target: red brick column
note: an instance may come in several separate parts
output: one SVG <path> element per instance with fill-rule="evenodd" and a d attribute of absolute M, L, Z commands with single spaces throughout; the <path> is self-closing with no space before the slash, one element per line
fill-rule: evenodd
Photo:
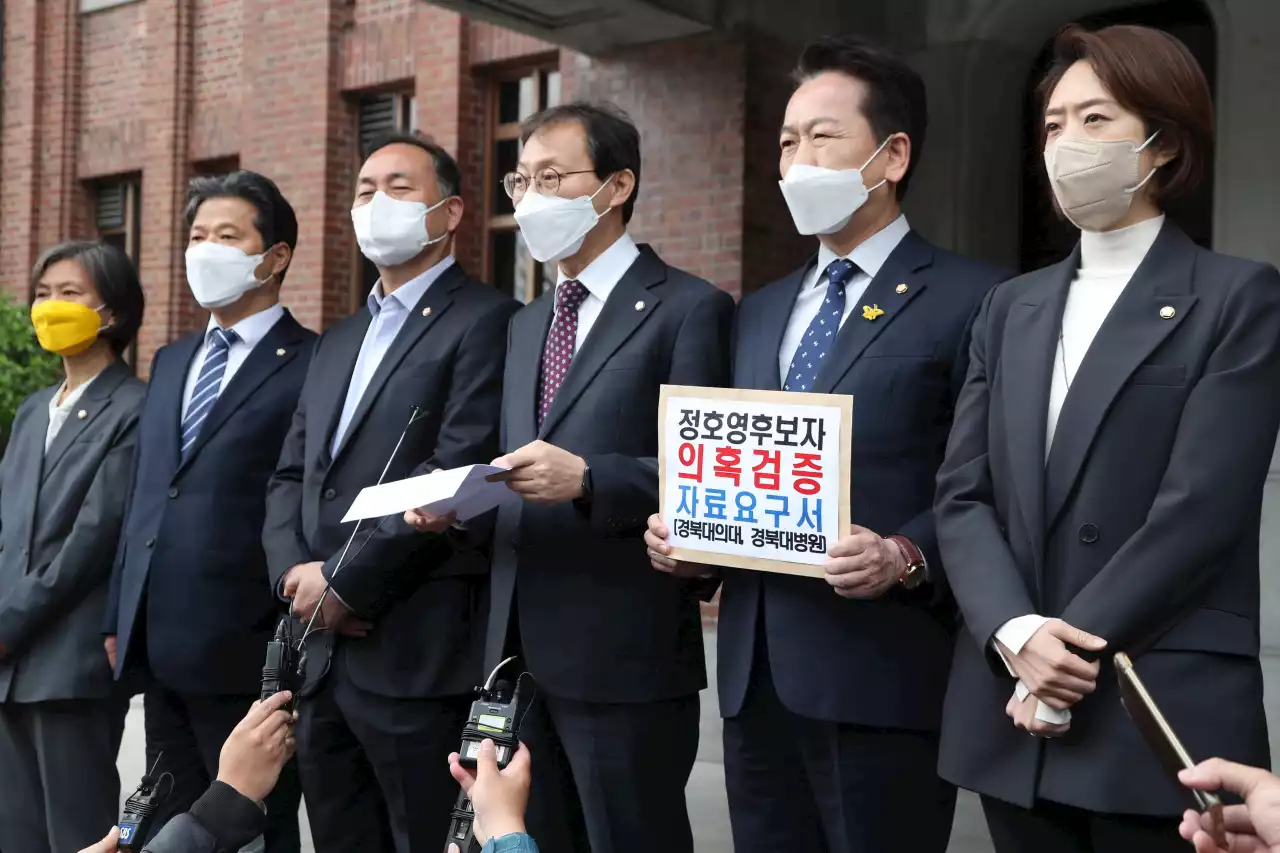
<path fill-rule="evenodd" d="M 303 324 L 317 330 L 351 313 L 354 255 L 349 214 L 356 171 L 356 122 L 353 107 L 342 95 L 341 31 L 351 22 L 351 4 L 345 0 L 244 0 L 241 113 L 241 167 L 266 174 L 276 181 L 299 215 L 299 243 L 283 291 L 283 300 Z"/>
<path fill-rule="evenodd" d="M 29 269 L 36 256 L 38 239 L 37 224 L 41 98 L 40 83 L 42 23 L 48 12 L 38 0 L 8 0 L 4 5 L 3 56 L 3 129 L 0 174 L 0 212 L 4 219 L 4 227 L 0 229 L 0 276 L 5 290 L 15 295 L 24 293 Z"/>

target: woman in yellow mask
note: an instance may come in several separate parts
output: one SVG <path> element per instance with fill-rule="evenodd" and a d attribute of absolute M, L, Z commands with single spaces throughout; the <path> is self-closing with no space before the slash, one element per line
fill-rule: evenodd
<path fill-rule="evenodd" d="M 133 263 L 118 249 L 100 243 L 72 242 L 47 250 L 32 271 L 29 294 L 34 331 L 42 347 L 62 357 L 66 377 L 60 385 L 33 393 L 19 408 L 0 466 L 0 792 L 0 850 L 42 853 L 80 849 L 97 839 L 118 819 L 119 781 L 115 765 L 128 699 L 115 686 L 102 644 L 101 629 L 135 453 L 137 418 L 145 387 L 120 356 L 137 335 L 145 300 Z"/>

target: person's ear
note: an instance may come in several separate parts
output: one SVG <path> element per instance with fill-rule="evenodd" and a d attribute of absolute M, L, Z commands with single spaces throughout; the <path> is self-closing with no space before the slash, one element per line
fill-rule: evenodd
<path fill-rule="evenodd" d="M 278 276 L 285 271 L 291 262 L 292 256 L 292 251 L 286 243 L 281 242 L 274 245 L 265 252 L 263 260 L 255 270 L 254 275 L 258 281 L 264 281 L 269 277 Z"/>
<path fill-rule="evenodd" d="M 456 195 L 447 199 L 442 209 L 447 215 L 448 230 L 451 232 L 456 232 L 460 226 L 465 213 L 465 203 L 462 197 Z"/>
<path fill-rule="evenodd" d="M 610 183 L 612 187 L 612 194 L 609 198 L 607 209 L 621 209 L 632 196 L 635 190 L 636 184 L 635 174 L 629 169 L 625 169 L 614 174 Z"/>
<path fill-rule="evenodd" d="M 887 144 L 883 155 L 886 161 L 884 176 L 887 181 L 895 186 L 903 180 L 909 169 L 911 161 L 911 139 L 904 133 L 899 133 L 892 136 Z"/>

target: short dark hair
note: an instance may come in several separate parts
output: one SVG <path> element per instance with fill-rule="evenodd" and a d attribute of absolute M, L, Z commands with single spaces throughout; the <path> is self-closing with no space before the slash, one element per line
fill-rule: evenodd
<path fill-rule="evenodd" d="M 1053 62 L 1037 90 L 1042 111 L 1048 106 L 1050 96 L 1069 68 L 1079 61 L 1088 61 L 1095 75 L 1123 108 L 1139 116 L 1145 125 L 1145 137 L 1160 131 L 1152 147 L 1172 153 L 1172 159 L 1152 177 L 1157 205 L 1188 194 L 1201 182 L 1211 161 L 1214 142 L 1212 96 L 1203 71 L 1189 49 L 1175 37 L 1158 29 L 1131 25 L 1112 26 L 1092 32 L 1075 23 L 1062 29 L 1053 40 Z"/>
<path fill-rule="evenodd" d="M 263 238 L 264 250 L 283 242 L 287 245 L 292 253 L 297 246 L 298 226 L 295 211 L 272 180 L 256 172 L 240 170 L 219 176 L 197 176 L 188 183 L 188 200 L 185 212 L 186 226 L 190 229 L 202 204 L 214 198 L 240 198 L 255 207 L 254 226 Z M 288 266 L 277 277 L 277 281 L 283 281 Z"/>
<path fill-rule="evenodd" d="M 75 261 L 90 278 L 105 307 L 112 313 L 114 323 L 100 334 L 102 338 L 109 340 L 115 353 L 120 354 L 134 341 L 142 322 L 145 306 L 145 296 L 134 264 L 123 251 L 107 243 L 87 241 L 69 241 L 57 245 L 42 253 L 32 269 L 28 293 L 28 304 L 34 303 L 37 285 L 51 266 L 63 261 Z"/>
<path fill-rule="evenodd" d="M 393 132 L 379 136 L 367 148 L 365 152 L 366 160 L 376 152 L 393 144 L 402 144 L 416 147 L 428 153 L 433 160 L 437 184 L 442 199 L 461 195 L 462 187 L 460 170 L 456 161 L 443 147 L 421 135 L 416 133 Z"/>
<path fill-rule="evenodd" d="M 899 55 L 860 36 L 823 36 L 804 48 L 791 77 L 797 86 L 823 73 L 838 72 L 861 81 L 868 91 L 860 109 L 880 144 L 893 133 L 905 133 L 911 143 L 911 157 L 903 177 L 895 189 L 898 199 L 905 197 L 909 182 L 923 153 L 928 122 L 927 93 L 923 78 Z"/>
<path fill-rule="evenodd" d="M 640 133 L 628 114 L 612 103 L 576 101 L 546 109 L 526 119 L 521 125 L 521 138 L 524 143 L 543 127 L 572 122 L 578 123 L 585 132 L 589 154 L 596 176 L 602 180 L 620 171 L 631 170 L 635 180 L 631 195 L 622 207 L 623 223 L 631 220 L 639 192 L 641 172 Z"/>

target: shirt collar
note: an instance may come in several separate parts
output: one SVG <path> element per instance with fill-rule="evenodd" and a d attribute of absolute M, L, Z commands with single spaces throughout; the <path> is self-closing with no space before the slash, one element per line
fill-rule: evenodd
<path fill-rule="evenodd" d="M 77 404 L 99 373 L 73 390 L 66 394 L 61 403 L 57 402 L 59 396 L 66 383 L 65 378 L 63 383 L 55 392 L 50 400 L 49 409 L 51 416 L 55 413 L 68 410 Z"/>
<path fill-rule="evenodd" d="M 576 279 L 594 296 L 602 302 L 606 301 L 614 288 L 630 268 L 640 253 L 636 243 L 625 230 L 620 237 L 585 268 Z M 557 287 L 569 278 L 561 268 L 558 272 Z"/>
<path fill-rule="evenodd" d="M 277 303 L 265 309 L 242 319 L 226 331 L 234 331 L 238 338 L 242 342 L 250 349 L 254 348 L 259 341 L 266 336 L 285 313 L 284 307 Z M 206 331 L 206 342 L 211 331 L 220 327 L 216 320 L 211 315 Z"/>
<path fill-rule="evenodd" d="M 406 311 L 414 308 L 433 283 L 456 262 L 453 255 L 449 255 L 432 267 L 399 287 L 388 296 L 384 296 L 380 278 L 375 284 L 368 297 L 367 304 L 372 315 L 377 316 L 388 299 L 393 300 Z"/>
<path fill-rule="evenodd" d="M 900 214 L 895 220 L 857 246 L 851 253 L 843 257 L 852 262 L 869 277 L 874 279 L 896 247 L 909 232 L 910 227 L 904 214 Z M 819 273 L 812 286 L 817 286 L 830 263 L 841 257 L 825 245 L 820 245 L 817 268 Z"/>

